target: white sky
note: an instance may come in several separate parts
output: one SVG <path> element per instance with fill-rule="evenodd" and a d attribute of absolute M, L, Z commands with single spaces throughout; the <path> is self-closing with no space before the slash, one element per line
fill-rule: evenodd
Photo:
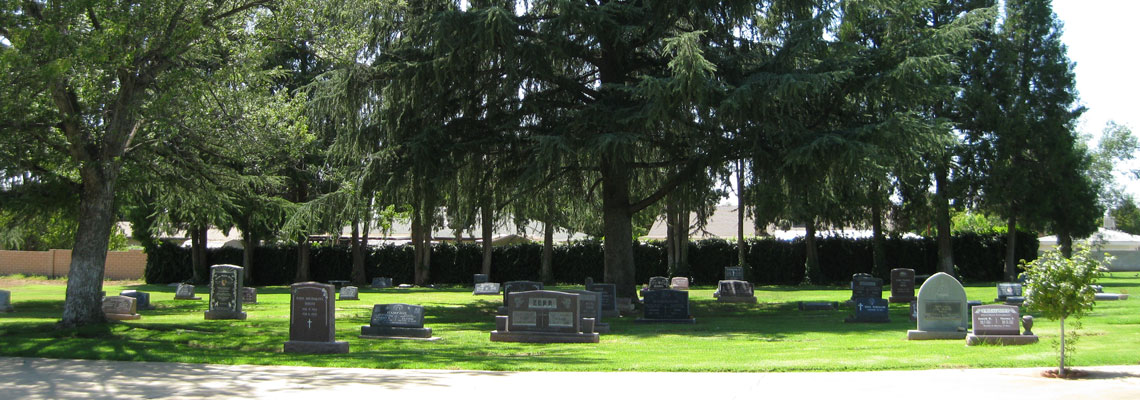
<path fill-rule="evenodd" d="M 1088 108 L 1078 128 L 1080 132 L 1094 135 L 1093 147 L 1107 121 L 1112 120 L 1130 127 L 1135 135 L 1140 133 L 1140 115 L 1136 96 L 1140 93 L 1140 78 L 1135 71 L 1140 62 L 1140 54 L 1132 41 L 1136 36 L 1137 23 L 1135 17 L 1140 11 L 1140 0 L 1053 0 L 1053 11 L 1064 24 L 1063 39 L 1067 46 L 1069 58 L 1076 63 L 1077 86 L 1082 104 Z M 1140 199 L 1140 183 L 1118 176 L 1119 180 L 1127 185 L 1128 191 Z M 1131 168 L 1136 168 L 1137 163 L 1133 161 Z"/>

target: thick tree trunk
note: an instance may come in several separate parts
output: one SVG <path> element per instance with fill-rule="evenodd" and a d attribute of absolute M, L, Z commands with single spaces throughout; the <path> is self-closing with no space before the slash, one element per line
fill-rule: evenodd
<path fill-rule="evenodd" d="M 666 197 L 666 202 L 667 258 L 667 269 L 670 275 L 674 277 L 688 276 L 690 273 L 687 255 L 687 251 L 689 240 L 689 213 L 682 199 L 683 194 L 679 193 Z"/>
<path fill-rule="evenodd" d="M 885 240 L 882 228 L 882 205 L 879 199 L 879 186 L 877 183 L 872 186 L 873 198 L 871 203 L 872 233 L 873 233 L 872 240 L 873 260 L 872 273 L 877 276 L 884 277 L 889 275 L 889 271 L 886 264 L 885 244 Z"/>
<path fill-rule="evenodd" d="M 256 249 L 259 239 L 251 232 L 247 231 L 243 231 L 242 235 L 243 239 L 243 273 L 244 277 L 243 282 L 246 286 L 252 286 L 254 272 L 253 269 L 253 265 Z"/>
<path fill-rule="evenodd" d="M 481 273 L 490 276 L 492 265 L 493 248 L 494 212 L 489 195 L 483 199 L 480 210 L 481 225 L 482 245 L 482 262 Z"/>
<path fill-rule="evenodd" d="M 69 268 L 65 301 L 60 326 L 72 327 L 106 322 L 102 309 L 101 294 L 108 243 L 114 221 L 115 204 L 115 194 L 114 190 L 118 170 L 106 171 L 95 166 L 83 166 L 81 170 L 83 182 L 76 239 Z"/>
<path fill-rule="evenodd" d="M 305 282 L 310 280 L 310 269 L 311 261 L 310 257 L 311 251 L 311 247 L 307 235 L 302 235 L 298 238 L 297 255 L 297 264 L 294 282 Z"/>
<path fill-rule="evenodd" d="M 1017 266 L 1016 251 L 1016 217 L 1009 217 L 1007 223 L 1007 244 L 1004 275 L 1007 282 L 1013 282 L 1016 278 L 1017 273 L 1016 270 Z"/>
<path fill-rule="evenodd" d="M 553 253 L 554 229 L 554 224 L 548 221 L 544 223 L 544 233 L 543 248 L 541 257 L 540 278 L 543 283 L 553 283 L 553 267 L 552 263 Z"/>
<path fill-rule="evenodd" d="M 637 300 L 633 251 L 632 215 L 629 192 L 630 172 L 628 164 L 605 156 L 601 164 L 602 182 L 602 195 L 604 246 L 604 282 L 616 284 L 617 296 Z"/>
<path fill-rule="evenodd" d="M 804 284 L 822 284 L 822 278 L 817 247 L 815 237 L 815 230 L 814 221 L 809 219 L 805 224 L 805 271 Z"/>
<path fill-rule="evenodd" d="M 1058 243 L 1061 251 L 1064 258 L 1068 259 L 1072 257 L 1073 242 L 1072 237 L 1067 231 L 1057 231 Z"/>
<path fill-rule="evenodd" d="M 946 192 L 947 188 L 947 171 L 942 167 L 937 167 L 935 173 L 936 192 L 934 197 L 936 214 L 938 257 L 937 271 L 946 273 L 955 276 L 951 235 L 951 226 L 949 204 L 948 196 Z"/>
<path fill-rule="evenodd" d="M 415 286 L 424 284 L 423 278 L 424 274 L 423 270 L 423 256 L 424 252 L 422 250 L 424 246 L 423 239 L 423 227 L 421 221 L 420 211 L 418 209 L 413 212 L 411 227 L 411 233 L 413 249 L 413 278 Z"/>
<path fill-rule="evenodd" d="M 360 238 L 360 221 L 356 219 L 352 221 L 351 242 L 352 264 L 350 279 L 354 284 L 360 285 L 364 285 L 366 282 L 365 272 L 364 253 Z"/>

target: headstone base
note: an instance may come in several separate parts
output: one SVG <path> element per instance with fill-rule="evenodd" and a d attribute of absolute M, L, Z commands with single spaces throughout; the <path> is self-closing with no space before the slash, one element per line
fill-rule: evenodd
<path fill-rule="evenodd" d="M 639 318 L 634 321 L 640 323 L 663 323 L 686 324 L 695 324 L 695 318 L 691 317 L 687 319 L 655 319 Z"/>
<path fill-rule="evenodd" d="M 907 340 L 960 340 L 966 338 L 967 334 L 966 332 L 948 331 L 933 331 L 907 330 Z"/>
<path fill-rule="evenodd" d="M 244 312 L 236 312 L 225 310 L 213 310 L 204 312 L 206 320 L 244 320 L 247 318 L 247 314 Z"/>
<path fill-rule="evenodd" d="M 297 341 L 288 341 L 284 343 L 284 353 L 312 354 L 343 354 L 349 352 L 349 345 L 347 341 L 327 342 Z"/>
<path fill-rule="evenodd" d="M 490 340 L 494 342 L 544 343 L 599 343 L 600 334 L 596 332 L 586 333 L 559 333 L 537 332 L 519 332 L 499 331 L 498 330 L 490 332 Z"/>
<path fill-rule="evenodd" d="M 916 301 L 918 297 L 912 296 L 891 296 L 887 299 L 889 303 L 908 303 L 912 301 Z"/>
<path fill-rule="evenodd" d="M 718 296 L 717 301 L 721 303 L 757 303 L 756 297 L 752 296 Z"/>
<path fill-rule="evenodd" d="M 995 298 L 994 302 L 1002 302 L 1008 305 L 1019 305 L 1025 302 L 1025 298 L 1022 296 L 1008 296 L 1003 299 L 999 298 Z"/>
<path fill-rule="evenodd" d="M 1038 337 L 1035 335 L 978 335 L 970 334 L 966 336 L 966 342 L 967 346 L 971 346 L 981 344 L 1014 345 L 1024 345 L 1038 342 Z"/>
<path fill-rule="evenodd" d="M 838 302 L 804 302 L 800 301 L 802 302 L 798 302 L 798 309 L 801 311 L 827 311 L 834 310 L 838 309 Z"/>
<path fill-rule="evenodd" d="M 176 300 L 201 300 L 201 297 L 177 297 L 177 296 L 173 299 Z"/>
<path fill-rule="evenodd" d="M 437 341 L 443 339 L 440 337 L 415 337 L 393 336 L 382 336 L 362 335 L 358 335 L 358 338 L 362 339 L 383 340 L 403 340 L 426 341 Z"/>
<path fill-rule="evenodd" d="M 1095 293 L 1095 300 L 1100 301 L 1126 300 L 1129 295 L 1127 294 L 1105 293 Z"/>
<path fill-rule="evenodd" d="M 109 314 L 105 314 L 105 317 L 110 320 L 122 321 L 123 320 L 137 320 L 141 318 L 141 315 L 137 314 L 113 314 L 107 313 Z"/>
<path fill-rule="evenodd" d="M 361 326 L 361 337 L 367 336 L 384 337 L 396 337 L 419 338 L 431 338 L 433 329 L 429 328 L 390 327 L 380 326 Z"/>
<path fill-rule="evenodd" d="M 359 300 L 359 297 L 340 296 L 337 301 L 355 300 Z"/>

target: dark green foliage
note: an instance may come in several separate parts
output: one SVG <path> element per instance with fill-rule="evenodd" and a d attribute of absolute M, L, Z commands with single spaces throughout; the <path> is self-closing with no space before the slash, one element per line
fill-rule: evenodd
<path fill-rule="evenodd" d="M 804 247 L 801 239 L 785 241 L 768 238 L 747 240 L 746 259 L 753 268 L 753 282 L 760 285 L 797 284 L 803 279 Z M 1005 245 L 1002 235 L 965 233 L 954 237 L 953 243 L 959 278 L 967 281 L 995 281 L 1001 278 Z M 872 271 L 872 240 L 835 237 L 818 238 L 823 283 L 839 284 L 849 281 L 852 274 Z M 582 283 L 587 276 L 596 280 L 603 275 L 603 244 L 597 240 L 554 246 L 553 269 L 555 282 Z M 473 274 L 480 273 L 482 260 L 481 247 L 476 244 L 433 244 L 431 282 L 442 284 L 470 284 Z M 711 285 L 723 278 L 723 267 L 737 264 L 736 242 L 719 239 L 707 239 L 689 243 L 691 275 L 696 285 Z M 540 242 L 494 247 L 494 264 L 491 281 L 538 280 L 542 247 Z M 934 239 L 888 238 L 885 243 L 889 268 L 914 268 L 919 275 L 936 273 L 937 249 Z M 392 277 L 397 284 L 413 282 L 413 252 L 411 246 L 384 245 L 367 252 L 366 273 L 369 281 L 374 277 Z M 295 245 L 261 247 L 256 250 L 254 286 L 290 284 L 296 264 Z M 190 280 L 190 249 L 164 244 L 148 251 L 147 282 L 153 284 Z M 317 281 L 348 280 L 352 266 L 351 250 L 346 246 L 317 246 L 312 249 L 311 279 Z M 633 249 L 638 267 L 636 279 L 643 284 L 652 276 L 667 276 L 665 245 L 661 242 L 637 242 Z M 219 248 L 207 251 L 208 264 L 240 264 L 242 257 L 241 249 Z M 1019 259 L 1036 259 L 1037 241 L 1033 234 L 1019 232 L 1017 255 Z"/>

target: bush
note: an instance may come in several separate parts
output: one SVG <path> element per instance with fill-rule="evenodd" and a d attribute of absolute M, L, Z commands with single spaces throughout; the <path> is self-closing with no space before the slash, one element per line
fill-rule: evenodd
<path fill-rule="evenodd" d="M 805 251 L 803 239 L 784 241 L 771 238 L 746 240 L 746 261 L 752 268 L 752 281 L 759 285 L 788 285 L 803 282 Z M 954 256 L 960 278 L 969 281 L 995 281 L 1001 279 L 1004 265 L 1005 237 L 998 234 L 964 233 L 953 238 Z M 849 282 L 852 273 L 872 272 L 872 244 L 870 239 L 853 239 L 841 237 L 823 237 L 818 240 L 822 272 L 826 283 L 838 284 Z M 555 282 L 582 283 L 587 276 L 601 282 L 604 271 L 603 244 L 597 240 L 554 246 L 553 270 Z M 431 259 L 431 282 L 445 284 L 470 284 L 473 274 L 480 273 L 482 264 L 482 246 L 471 243 L 449 244 L 434 244 Z M 695 284 L 714 284 L 723 277 L 723 267 L 737 264 L 736 241 L 705 239 L 691 242 L 689 250 L 690 267 Z M 491 281 L 538 280 L 542 248 L 540 242 L 494 247 Z M 260 246 L 256 251 L 252 279 L 254 285 L 284 285 L 292 283 L 296 264 L 296 246 L 290 245 Z M 887 238 L 885 245 L 888 268 L 912 268 L 919 274 L 932 274 L 936 271 L 937 249 L 934 239 Z M 396 283 L 413 282 L 411 245 L 382 245 L 366 252 L 366 275 L 369 279 L 380 276 L 392 277 Z M 191 278 L 189 249 L 167 244 L 148 249 L 147 282 L 157 284 L 182 281 Z M 344 246 L 318 246 L 312 247 L 310 278 L 317 281 L 349 280 L 352 263 L 350 247 Z M 634 248 L 637 282 L 647 282 L 650 276 L 667 276 L 665 247 L 663 242 L 638 242 Z M 242 264 L 242 249 L 218 248 L 206 251 L 209 264 Z M 1033 234 L 1019 233 L 1017 254 L 1019 259 L 1036 259 L 1037 241 Z"/>

